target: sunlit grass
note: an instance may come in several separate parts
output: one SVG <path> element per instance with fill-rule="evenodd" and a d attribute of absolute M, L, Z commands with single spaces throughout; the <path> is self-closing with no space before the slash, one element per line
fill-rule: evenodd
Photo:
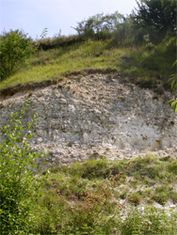
<path fill-rule="evenodd" d="M 78 44 L 64 48 L 60 48 L 46 51 L 42 51 L 38 52 L 35 56 L 28 61 L 28 65 L 16 73 L 0 83 L 0 89 L 21 84 L 57 79 L 61 78 L 66 72 L 70 72 L 82 70 L 86 68 L 101 69 L 111 68 L 115 69 L 119 69 L 120 59 L 122 56 L 127 54 L 129 50 L 128 48 L 109 48 L 109 41 L 88 41 L 83 43 Z"/>

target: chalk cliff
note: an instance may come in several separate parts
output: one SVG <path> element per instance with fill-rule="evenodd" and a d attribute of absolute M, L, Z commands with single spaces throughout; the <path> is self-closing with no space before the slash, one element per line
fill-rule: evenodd
<path fill-rule="evenodd" d="M 170 155 L 177 156 L 177 115 L 173 113 L 168 104 L 168 94 L 163 95 L 159 95 L 148 89 L 143 89 L 129 82 L 126 78 L 115 72 L 104 74 L 98 73 L 89 74 L 74 74 L 68 78 L 47 87 L 22 90 L 20 90 L 13 95 L 8 97 L 0 96 L 0 126 L 4 123 L 5 118 L 13 111 L 19 110 L 27 99 L 30 103 L 30 109 L 37 114 L 37 122 L 34 135 L 32 142 L 33 147 L 48 152 L 50 161 L 62 163 L 68 163 L 72 161 L 85 159 L 91 156 L 97 156 L 104 155 L 111 159 L 129 157 L 150 152 L 154 152 L 160 156 L 165 156 Z"/>

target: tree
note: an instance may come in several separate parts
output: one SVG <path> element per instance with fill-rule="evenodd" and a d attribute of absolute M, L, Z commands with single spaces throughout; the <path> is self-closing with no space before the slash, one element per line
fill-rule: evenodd
<path fill-rule="evenodd" d="M 150 35 L 151 40 L 155 41 L 159 41 L 167 35 L 175 35 L 177 29 L 176 24 L 177 7 L 176 9 L 177 1 L 175 0 L 139 0 L 137 1 L 138 9 L 134 12 L 133 16 L 136 24 L 137 24 L 141 27 L 144 27 L 149 35 Z"/>
<path fill-rule="evenodd" d="M 117 25 L 123 23 L 125 19 L 125 17 L 117 12 L 114 13 L 110 15 L 98 14 L 94 16 L 90 17 L 86 20 L 82 21 L 78 23 L 77 27 L 73 28 L 77 31 L 78 34 L 86 37 L 87 38 L 92 37 L 103 38 L 110 35 L 114 30 L 116 30 Z"/>
<path fill-rule="evenodd" d="M 11 31 L 4 34 L 0 36 L 0 80 L 4 79 L 15 72 L 25 61 L 31 54 L 34 50 L 34 48 L 32 44 L 31 39 L 27 37 L 27 35 L 22 32 L 18 30 L 14 30 L 16 31 Z"/>

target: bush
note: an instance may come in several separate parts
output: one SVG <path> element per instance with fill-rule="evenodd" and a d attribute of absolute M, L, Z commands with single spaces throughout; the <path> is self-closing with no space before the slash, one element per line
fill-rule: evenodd
<path fill-rule="evenodd" d="M 0 234 L 2 235 L 29 234 L 30 226 L 32 226 L 33 219 L 32 212 L 35 201 L 37 197 L 37 188 L 39 185 L 35 177 L 34 172 L 36 167 L 34 163 L 35 158 L 38 157 L 38 154 L 32 151 L 29 145 L 28 141 L 31 137 L 30 129 L 32 124 L 32 121 L 25 122 L 23 119 L 25 115 L 25 110 L 20 113 L 13 113 L 10 117 L 8 123 L 1 128 L 1 134 L 2 140 L 0 143 Z"/>
<path fill-rule="evenodd" d="M 112 46 L 116 47 L 120 47 L 135 46 L 142 45 L 144 42 L 143 35 L 144 37 L 145 31 L 142 27 L 137 27 L 137 25 L 135 25 L 132 17 L 130 16 L 129 16 L 125 18 L 124 22 L 117 24 L 112 36 Z"/>
<path fill-rule="evenodd" d="M 135 23 L 139 27 L 143 27 L 149 35 L 152 42 L 159 42 L 163 39 L 168 35 L 172 35 L 175 36 L 176 32 L 176 0 L 139 0 L 138 2 L 137 0 L 138 8 L 134 13 L 133 15 Z"/>
<path fill-rule="evenodd" d="M 117 12 L 114 13 L 109 15 L 99 14 L 96 15 L 88 18 L 87 20 L 82 21 L 78 23 L 77 27 L 73 28 L 77 31 L 78 35 L 81 35 L 87 39 L 93 38 L 94 39 L 103 39 L 110 38 L 112 33 L 116 30 L 117 26 L 118 25 L 123 23 L 125 19 L 125 17 L 119 13 Z"/>
<path fill-rule="evenodd" d="M 0 53 L 1 59 L 0 76 L 0 80 L 4 79 L 15 72 L 25 61 L 31 54 L 34 50 L 34 48 L 31 41 L 27 36 L 27 35 L 22 32 L 18 30 L 14 30 L 16 31 L 11 31 L 4 34 L 0 36 Z"/>
<path fill-rule="evenodd" d="M 176 73 L 176 67 L 172 66 L 176 58 L 176 38 L 174 37 L 165 37 L 159 44 L 155 45 L 150 42 L 147 37 L 147 39 L 146 44 L 140 48 L 131 52 L 130 57 L 130 63 L 122 63 L 122 67 L 127 73 L 132 75 L 132 69 L 134 69 L 134 75 L 141 77 L 140 84 L 142 85 L 146 85 L 146 87 L 155 87 L 155 85 L 162 84 L 164 87 L 169 88 L 169 78 L 171 75 Z M 176 76 L 174 75 L 174 76 L 176 80 Z M 175 82 L 172 83 L 175 84 Z"/>

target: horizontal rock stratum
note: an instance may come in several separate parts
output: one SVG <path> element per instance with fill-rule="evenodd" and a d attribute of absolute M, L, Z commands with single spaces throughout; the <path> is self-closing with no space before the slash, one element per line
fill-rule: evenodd
<path fill-rule="evenodd" d="M 35 89 L 26 90 L 22 90 L 9 97 L 1 97 L 0 104 L 0 124 L 1 126 L 10 112 L 19 110 L 27 99 L 30 103 L 30 108 L 38 117 L 32 144 L 34 148 L 45 150 L 49 155 L 51 161 L 62 163 L 69 163 L 73 161 L 86 159 L 92 155 L 97 156 L 104 155 L 111 159 L 121 158 L 153 152 L 160 156 L 177 156 L 177 115 L 173 113 L 168 104 L 168 94 L 163 95 L 159 95 L 148 89 L 143 89 L 133 84 L 116 72 L 106 74 L 96 73 L 84 75 L 75 74 L 55 84 L 50 84 L 46 87 L 39 87 Z"/>

